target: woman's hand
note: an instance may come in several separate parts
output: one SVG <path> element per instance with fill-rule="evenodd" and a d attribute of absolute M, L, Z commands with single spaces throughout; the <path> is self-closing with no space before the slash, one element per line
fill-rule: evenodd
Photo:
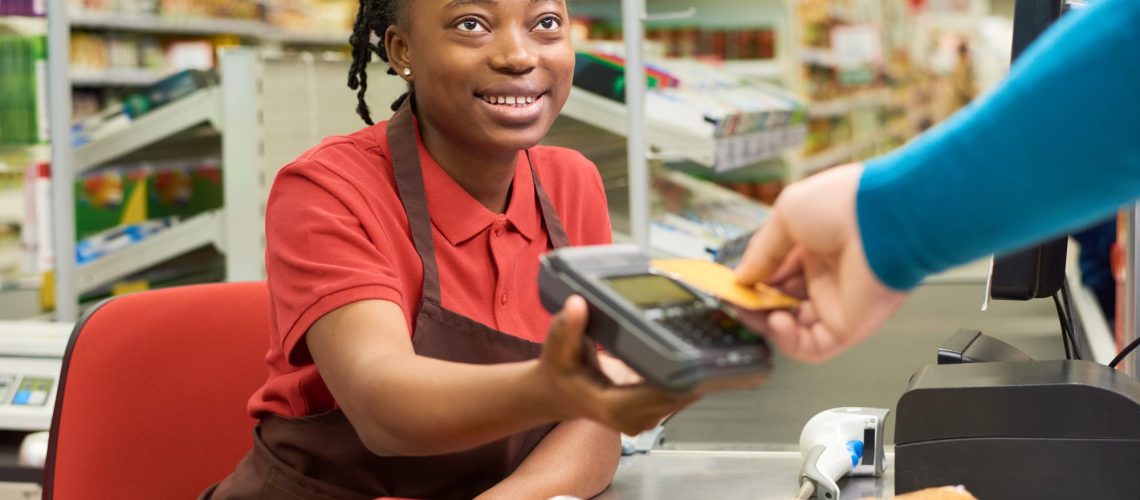
<path fill-rule="evenodd" d="M 736 272 L 738 282 L 747 285 L 764 282 L 805 298 L 798 311 L 779 311 L 761 314 L 738 311 L 743 322 L 753 330 L 764 333 L 773 344 L 787 356 L 803 361 L 820 362 L 829 359 L 872 334 L 903 302 L 905 295 L 883 285 L 869 267 L 857 223 L 856 195 L 863 169 L 861 163 L 835 168 L 789 186 L 775 203 L 770 217 L 752 239 Z"/>
<path fill-rule="evenodd" d="M 662 419 L 696 401 L 700 393 L 677 393 L 642 383 L 631 385 L 617 385 L 602 370 L 610 371 L 620 378 L 627 378 L 615 363 L 606 360 L 607 369 L 600 365 L 596 351 L 584 338 L 587 315 L 587 305 L 582 297 L 574 296 L 567 300 L 561 312 L 555 316 L 538 365 L 540 376 L 549 390 L 549 398 L 563 421 L 586 417 L 631 436 L 656 426 Z"/>
<path fill-rule="evenodd" d="M 607 352 L 603 351 L 598 353 L 597 359 L 601 370 L 613 384 L 620 386 L 638 384 L 644 382 L 644 378 L 639 374 L 623 362 Z"/>

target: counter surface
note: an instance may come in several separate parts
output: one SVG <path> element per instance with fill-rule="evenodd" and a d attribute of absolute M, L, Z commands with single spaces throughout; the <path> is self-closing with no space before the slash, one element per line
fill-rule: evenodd
<path fill-rule="evenodd" d="M 601 500 L 658 500 L 712 498 L 720 500 L 759 500 L 772 499 L 787 500 L 796 496 L 801 459 L 799 452 L 779 451 L 707 451 L 655 450 L 648 453 L 623 457 L 612 486 L 597 498 Z M 839 483 L 842 499 L 887 498 L 893 496 L 893 456 L 888 453 L 887 466 L 883 478 L 863 477 L 841 479 Z"/>

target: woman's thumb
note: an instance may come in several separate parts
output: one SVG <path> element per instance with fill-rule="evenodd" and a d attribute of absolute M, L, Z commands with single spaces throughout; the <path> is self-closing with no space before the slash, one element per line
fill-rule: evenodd
<path fill-rule="evenodd" d="M 583 346 L 583 333 L 586 327 L 587 315 L 587 304 L 581 297 L 574 295 L 566 300 L 561 311 L 554 317 L 545 346 L 546 357 L 560 366 L 574 366 L 580 364 L 580 357 Z"/>

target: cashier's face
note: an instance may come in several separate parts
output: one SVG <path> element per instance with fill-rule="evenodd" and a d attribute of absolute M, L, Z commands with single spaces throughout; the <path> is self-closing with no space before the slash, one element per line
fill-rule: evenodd
<path fill-rule="evenodd" d="M 564 0 L 408 0 L 403 32 L 406 36 L 407 59 L 413 71 L 418 117 L 459 145 L 476 150 L 518 151 L 535 145 L 544 137 L 567 99 L 572 81 L 574 54 L 570 40 L 568 11 Z"/>

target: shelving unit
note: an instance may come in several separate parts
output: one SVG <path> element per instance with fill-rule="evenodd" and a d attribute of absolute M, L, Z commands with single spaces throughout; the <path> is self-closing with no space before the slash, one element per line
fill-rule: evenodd
<path fill-rule="evenodd" d="M 74 30 L 161 36 L 231 36 L 248 43 L 278 48 L 291 46 L 336 49 L 347 46 L 349 33 L 317 33 L 288 31 L 258 20 L 202 18 L 174 18 L 160 15 L 75 11 L 67 0 L 47 0 L 47 19 L 18 20 L 21 26 L 39 23 L 47 33 L 49 49 L 48 61 L 51 144 L 22 150 L 0 147 L 0 169 L 6 160 L 20 170 L 32 159 L 52 160 L 51 237 L 56 263 L 53 281 L 57 319 L 73 322 L 78 316 L 78 297 L 193 249 L 212 246 L 225 255 L 228 279 L 261 279 L 262 244 L 259 235 L 261 200 L 248 194 L 263 191 L 264 174 L 257 167 L 262 157 L 256 137 L 241 128 L 259 123 L 260 89 L 254 85 L 261 61 L 251 53 L 219 57 L 218 64 L 228 76 L 222 86 L 206 89 L 153 111 L 118 130 L 103 131 L 73 151 L 71 132 L 72 88 L 147 87 L 168 75 L 162 70 L 112 68 L 104 71 L 71 71 L 70 66 L 69 34 Z M 197 144 L 217 144 L 221 141 L 226 208 L 189 218 L 128 248 L 80 266 L 75 265 L 74 185 L 77 177 L 96 168 L 126 158 L 145 160 L 149 149 L 192 151 Z"/>
<path fill-rule="evenodd" d="M 804 127 L 799 124 L 726 137 L 715 137 L 698 135 L 687 129 L 665 121 L 648 120 L 648 144 L 657 151 L 653 156 L 660 158 L 684 158 L 709 167 L 716 171 L 725 171 L 757 163 L 778 156 L 785 151 L 802 143 L 805 132 Z M 573 88 L 562 113 L 567 116 L 619 135 L 629 135 L 629 109 L 620 103 L 578 88 Z"/>
<path fill-rule="evenodd" d="M 171 35 L 231 35 L 263 42 L 310 45 L 347 45 L 349 33 L 331 35 L 315 33 L 293 32 L 271 26 L 261 21 L 253 20 L 198 18 L 175 19 L 153 14 L 119 14 L 99 12 L 76 12 L 72 18 L 71 25 L 76 28 Z"/>
<path fill-rule="evenodd" d="M 793 178 L 797 179 L 809 176 L 822 170 L 857 158 L 874 146 L 875 139 L 864 138 L 849 142 L 840 144 L 809 156 L 798 155 L 791 161 Z"/>
<path fill-rule="evenodd" d="M 219 130 L 223 128 L 222 88 L 214 87 L 202 90 L 149 113 L 123 128 L 75 149 L 74 156 L 73 173 L 79 174 L 186 130 L 197 125 L 205 123 Z"/>
<path fill-rule="evenodd" d="M 228 255 L 225 243 L 226 210 L 216 210 L 192 217 L 127 248 L 102 257 L 92 262 L 77 266 L 76 286 L 79 296 L 91 292 L 139 271 L 150 268 L 195 249 L 211 246 Z"/>
<path fill-rule="evenodd" d="M 106 12 L 77 11 L 71 15 L 70 23 L 73 28 L 149 33 L 192 35 L 233 35 L 243 37 L 260 37 L 266 28 L 263 22 L 250 20 L 191 18 L 185 19 L 173 19 L 163 16 L 148 14 L 125 14 Z"/>
<path fill-rule="evenodd" d="M 156 83 L 168 74 L 166 72 L 154 70 L 140 69 L 121 69 L 115 68 L 102 71 L 82 72 L 75 72 L 72 76 L 72 85 L 78 87 L 105 87 L 109 86 L 122 87 L 143 87 Z"/>
<path fill-rule="evenodd" d="M 877 89 L 835 99 L 827 101 L 813 102 L 808 107 L 807 112 L 808 118 L 820 118 L 846 115 L 854 111 L 862 109 L 883 107 L 891 103 L 891 97 L 889 89 Z"/>

